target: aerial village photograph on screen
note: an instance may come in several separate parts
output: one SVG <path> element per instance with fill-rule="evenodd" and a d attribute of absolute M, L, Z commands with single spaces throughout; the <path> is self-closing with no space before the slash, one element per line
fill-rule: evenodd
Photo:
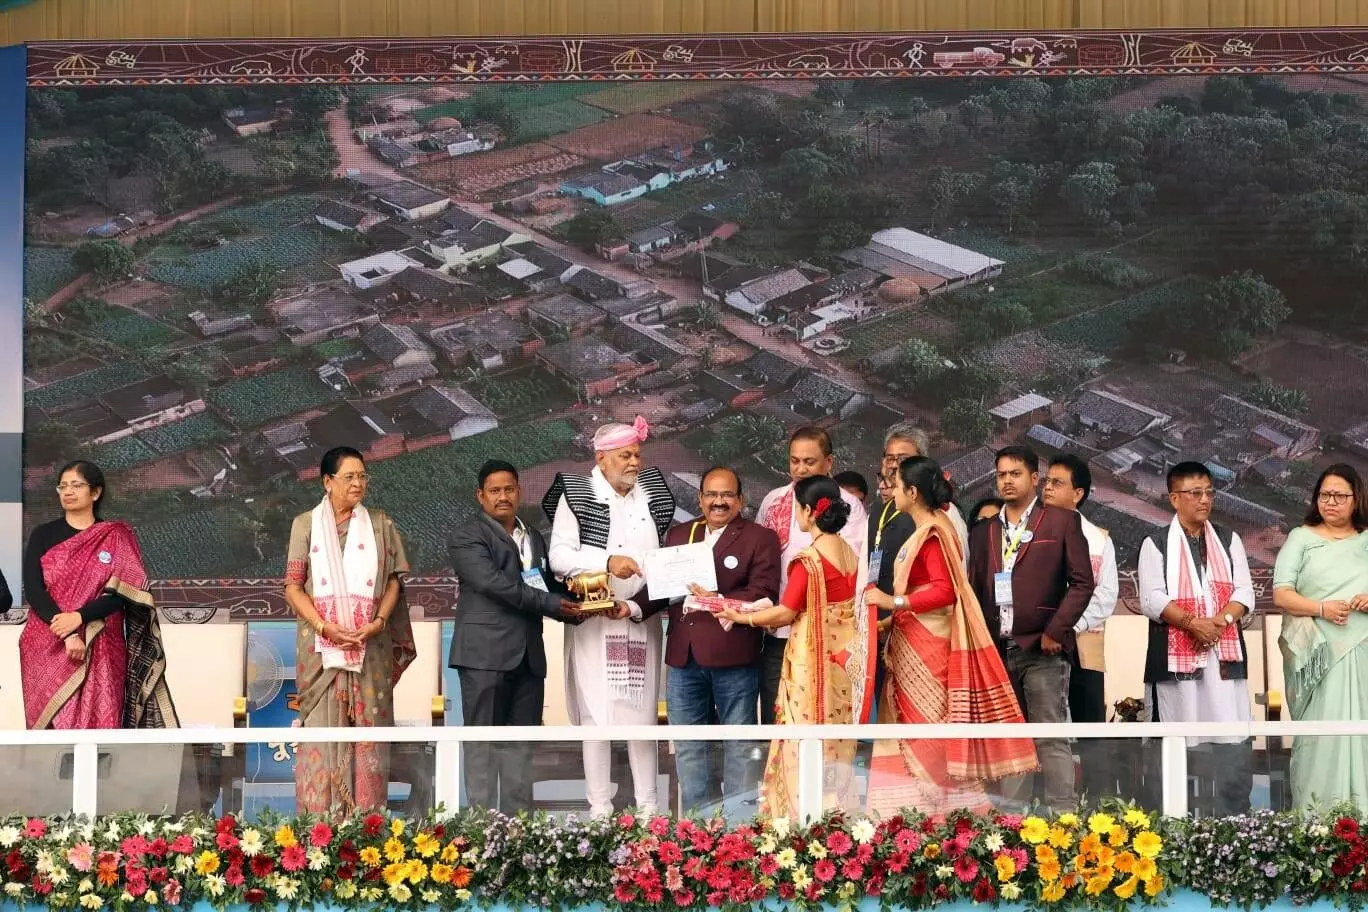
<path fill-rule="evenodd" d="M 475 470 L 486 457 L 509 458 L 524 469 L 525 519 L 546 525 L 535 504 L 556 473 L 589 463 L 594 425 L 644 415 L 655 428 L 645 458 L 664 469 L 683 509 L 695 505 L 699 470 L 716 462 L 737 466 L 752 500 L 786 478 L 785 439 L 795 427 L 816 422 L 834 433 L 839 467 L 874 476 L 886 427 L 907 417 L 926 426 L 963 502 L 989 493 L 994 448 L 1016 442 L 1088 459 L 1097 484 L 1084 512 L 1111 531 L 1127 571 L 1142 539 L 1168 521 L 1163 472 L 1178 458 L 1200 457 L 1215 473 L 1217 518 L 1241 532 L 1256 567 L 1268 567 L 1325 463 L 1368 465 L 1368 101 L 1362 76 L 997 79 L 60 89 L 32 90 L 28 102 L 26 226 L 26 528 L 50 517 L 53 466 L 82 453 L 109 472 L 116 513 L 133 521 L 158 579 L 280 577 L 291 517 L 317 503 L 319 455 L 342 443 L 365 451 L 373 501 L 397 519 L 418 574 L 444 573 L 446 530 L 474 509 Z"/>

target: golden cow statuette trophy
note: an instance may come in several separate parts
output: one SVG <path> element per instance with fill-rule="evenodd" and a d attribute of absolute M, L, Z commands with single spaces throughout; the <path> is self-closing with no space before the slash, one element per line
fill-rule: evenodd
<path fill-rule="evenodd" d="M 584 612 L 593 612 L 611 610 L 616 603 L 611 591 L 609 574 L 605 571 L 583 572 L 564 580 L 572 596 L 580 599 L 579 609 Z"/>

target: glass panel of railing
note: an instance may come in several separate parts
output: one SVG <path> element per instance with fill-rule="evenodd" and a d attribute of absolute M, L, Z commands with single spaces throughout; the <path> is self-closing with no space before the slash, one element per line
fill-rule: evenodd
<path fill-rule="evenodd" d="M 462 807 L 496 810 L 512 816 L 520 812 L 542 812 L 559 817 L 609 816 L 643 804 L 662 810 L 669 809 L 674 787 L 673 764 L 668 742 L 604 742 L 552 741 L 544 742 L 469 742 L 461 746 L 462 770 Z"/>
<path fill-rule="evenodd" d="M 668 791 L 661 795 L 660 810 L 678 814 L 705 817 L 721 816 L 734 823 L 754 818 L 759 808 L 760 786 L 769 752 L 769 741 L 676 741 L 671 744 L 667 763 L 663 763 L 662 770 L 668 782 Z"/>
<path fill-rule="evenodd" d="M 1190 815 L 1199 817 L 1226 816 L 1264 809 L 1283 811 L 1298 805 L 1327 807 L 1346 800 L 1361 801 L 1368 783 L 1363 776 L 1363 758 L 1368 755 L 1368 738 L 1361 736 L 1314 736 L 1287 737 L 1273 736 L 1248 739 L 1187 738 L 1187 804 Z"/>
<path fill-rule="evenodd" d="M 405 742 L 313 743 L 292 741 L 234 745 L 220 761 L 218 771 L 205 777 L 208 781 L 201 786 L 201 804 L 216 796 L 210 807 L 242 814 L 252 820 L 267 811 L 285 815 L 307 811 L 358 807 L 383 808 L 410 816 L 423 816 L 436 805 L 435 746 L 430 742 Z"/>
<path fill-rule="evenodd" d="M 909 811 L 937 813 L 958 809 L 1020 813 L 1035 807 L 1070 809 L 1112 798 L 1157 809 L 1162 803 L 1160 741 L 1156 738 L 1066 740 L 913 738 L 854 741 L 827 740 L 823 745 L 822 794 L 823 808 L 880 816 Z M 797 777 L 784 758 L 778 767 L 772 762 L 764 786 L 767 795 L 779 790 L 797 796 Z M 795 742 L 784 742 L 787 748 L 774 747 L 772 755 L 787 751 L 796 757 Z"/>

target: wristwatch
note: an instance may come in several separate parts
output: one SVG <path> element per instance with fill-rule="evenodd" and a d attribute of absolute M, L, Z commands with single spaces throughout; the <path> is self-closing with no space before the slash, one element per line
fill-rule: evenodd
<path fill-rule="evenodd" d="M 1235 620 L 1231 613 L 1227 611 L 1224 614 L 1224 618 L 1227 624 L 1234 624 Z"/>
<path fill-rule="evenodd" d="M 901 609 L 905 607 L 907 603 L 906 597 L 900 595 L 894 597 L 892 601 L 893 607 L 896 609 Z"/>

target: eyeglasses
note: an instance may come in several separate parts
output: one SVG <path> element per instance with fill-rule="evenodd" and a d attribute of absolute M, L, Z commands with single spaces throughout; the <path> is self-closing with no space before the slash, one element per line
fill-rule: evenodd
<path fill-rule="evenodd" d="M 887 465 L 894 464 L 899 465 L 908 458 L 915 458 L 911 455 L 905 454 L 885 453 L 882 457 L 882 464 Z"/>
<path fill-rule="evenodd" d="M 702 492 L 703 499 L 725 502 L 729 502 L 737 500 L 740 495 L 735 492 Z"/>
<path fill-rule="evenodd" d="M 1206 500 L 1214 500 L 1215 490 L 1208 488 L 1206 489 L 1186 489 L 1175 492 L 1199 501 Z"/>
<path fill-rule="evenodd" d="M 337 475 L 331 476 L 346 484 L 350 484 L 354 482 L 358 482 L 364 484 L 370 480 L 370 476 L 366 473 L 348 473 L 343 475 Z"/>
<path fill-rule="evenodd" d="M 64 482 L 56 485 L 56 492 L 61 493 L 68 491 L 76 491 L 90 487 L 88 483 L 84 482 Z"/>
<path fill-rule="evenodd" d="M 1064 488 L 1073 487 L 1072 482 L 1054 478 L 1047 478 L 1044 483 L 1044 487 L 1048 489 Z"/>
<path fill-rule="evenodd" d="M 1325 491 L 1321 491 L 1318 496 L 1319 502 L 1327 504 L 1340 505 L 1350 501 L 1353 497 L 1353 493 Z"/>

